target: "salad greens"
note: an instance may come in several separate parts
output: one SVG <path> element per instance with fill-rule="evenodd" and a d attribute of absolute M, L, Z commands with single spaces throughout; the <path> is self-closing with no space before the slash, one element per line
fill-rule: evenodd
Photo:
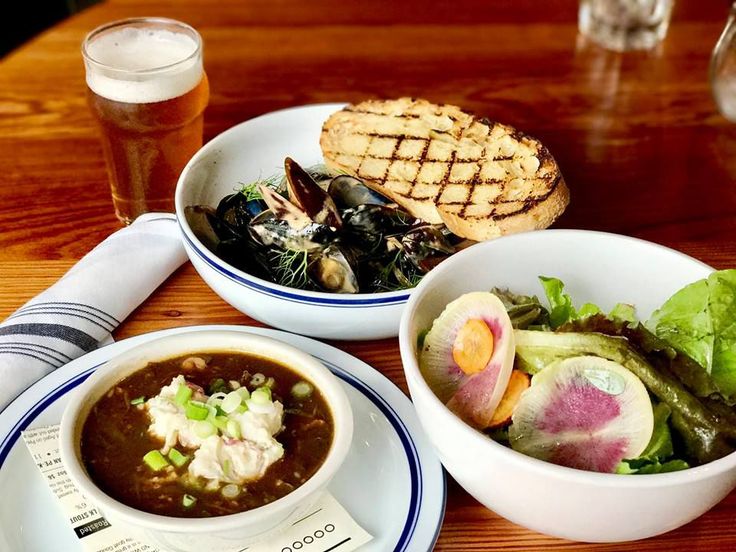
<path fill-rule="evenodd" d="M 539 277 L 550 306 L 548 310 L 537 297 L 516 295 L 506 290 L 492 290 L 505 304 L 515 330 L 516 348 L 516 368 L 533 375 L 559 360 L 584 355 L 592 355 L 619 363 L 637 376 L 649 392 L 654 414 L 654 430 L 648 446 L 637 458 L 626 459 L 617 467 L 617 473 L 632 474 L 664 473 L 715 460 L 736 450 L 736 337 L 736 269 L 717 272 L 676 292 L 646 323 L 638 322 L 633 305 L 619 303 L 607 315 L 596 305 L 587 303 L 576 309 L 559 278 Z M 497 431 L 494 437 L 503 441 L 503 435 Z"/>
<path fill-rule="evenodd" d="M 500 299 L 507 311 L 510 319 L 514 328 L 525 329 L 545 329 L 549 328 L 549 314 L 546 308 L 542 306 L 539 300 L 536 296 L 527 296 L 515 294 L 506 289 L 495 288 L 490 291 Z"/>
<path fill-rule="evenodd" d="M 539 278 L 550 306 L 550 324 L 553 330 L 571 321 L 583 319 L 596 314 L 602 314 L 601 310 L 597 305 L 590 303 L 583 304 L 579 309 L 575 309 L 570 296 L 564 292 L 564 285 L 561 280 L 551 277 L 540 276 Z M 634 306 L 624 303 L 617 303 L 607 317 L 616 320 L 620 320 L 632 322 L 636 321 Z"/>
<path fill-rule="evenodd" d="M 709 277 L 691 284 L 674 294 L 660 309 L 655 312 L 647 323 L 648 328 L 679 351 L 687 355 L 700 365 L 709 376 L 719 395 L 730 405 L 736 404 L 736 315 L 736 270 L 725 270 L 712 273 Z"/>

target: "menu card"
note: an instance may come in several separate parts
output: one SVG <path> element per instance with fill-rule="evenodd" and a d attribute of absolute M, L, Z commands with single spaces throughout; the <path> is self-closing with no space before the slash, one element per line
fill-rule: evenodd
<path fill-rule="evenodd" d="M 74 532 L 80 540 L 83 552 L 164 552 L 152 546 L 140 543 L 125 535 L 110 524 L 101 514 L 76 488 L 68 476 L 60 458 L 58 443 L 59 426 L 49 426 L 23 431 L 23 438 L 35 462 L 56 497 Z M 357 524 L 333 496 L 326 492 L 306 515 L 279 534 L 270 536 L 267 544 L 258 544 L 243 548 L 237 552 L 272 552 L 277 551 L 322 552 L 328 550 L 338 552 L 350 552 L 372 540 L 372 536 Z"/>

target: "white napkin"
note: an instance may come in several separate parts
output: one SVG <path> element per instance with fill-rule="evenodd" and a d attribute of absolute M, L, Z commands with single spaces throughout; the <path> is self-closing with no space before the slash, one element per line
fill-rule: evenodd
<path fill-rule="evenodd" d="M 150 213 L 138 217 L 132 225 L 114 233 L 85 256 L 55 284 L 31 300 L 0 324 L 0 411 L 17 395 L 40 378 L 77 357 L 96 348 L 100 342 L 111 337 L 111 332 L 175 270 L 187 259 L 181 240 L 176 218 L 173 214 Z"/>

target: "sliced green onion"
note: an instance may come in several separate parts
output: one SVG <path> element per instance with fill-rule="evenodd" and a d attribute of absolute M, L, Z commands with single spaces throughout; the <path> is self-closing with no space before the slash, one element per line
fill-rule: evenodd
<path fill-rule="evenodd" d="M 185 407 L 185 414 L 186 418 L 194 420 L 205 420 L 209 416 L 210 412 L 206 405 L 197 401 L 189 401 Z"/>
<path fill-rule="evenodd" d="M 206 420 L 196 421 L 193 427 L 194 433 L 201 439 L 205 439 L 213 435 L 217 434 L 218 431 L 216 426 L 212 422 L 210 417 Z"/>
<path fill-rule="evenodd" d="M 241 414 L 249 410 L 249 409 L 246 403 L 242 403 L 242 404 L 238 406 L 234 412 L 240 414 Z"/>
<path fill-rule="evenodd" d="M 275 386 L 276 382 L 274 378 L 272 377 L 268 377 L 264 385 L 266 388 L 271 389 Z"/>
<path fill-rule="evenodd" d="M 217 416 L 213 418 L 208 419 L 215 427 L 221 431 L 225 431 L 227 427 L 228 418 L 224 416 Z"/>
<path fill-rule="evenodd" d="M 255 373 L 257 374 L 253 375 L 250 381 L 250 385 L 253 387 L 258 387 L 263 385 L 266 381 L 266 377 L 264 374 L 260 373 Z"/>
<path fill-rule="evenodd" d="M 235 391 L 231 391 L 225 398 L 220 406 L 221 409 L 227 414 L 232 412 L 242 403 L 242 398 L 240 394 Z"/>
<path fill-rule="evenodd" d="M 240 426 L 238 422 L 234 420 L 228 420 L 226 430 L 229 436 L 235 439 L 241 439 L 242 435 Z"/>
<path fill-rule="evenodd" d="M 240 388 L 242 386 L 241 385 L 238 381 L 234 380 L 230 380 L 228 383 L 229 387 L 233 390 L 236 390 Z"/>
<path fill-rule="evenodd" d="M 144 455 L 143 460 L 153 471 L 159 471 L 170 465 L 169 463 L 159 450 L 152 450 Z"/>
<path fill-rule="evenodd" d="M 140 397 L 135 398 L 132 400 L 130 402 L 131 405 L 139 405 L 144 403 L 145 402 L 145 398 L 144 396 L 140 396 Z"/>
<path fill-rule="evenodd" d="M 227 393 L 221 392 L 217 392 L 219 393 L 215 393 L 208 398 L 207 403 L 208 404 L 215 406 L 219 406 L 224 398 L 227 396 Z"/>
<path fill-rule="evenodd" d="M 191 495 L 187 494 L 185 494 L 182 499 L 182 504 L 185 508 L 189 508 L 193 506 L 197 501 L 197 498 Z"/>
<path fill-rule="evenodd" d="M 291 388 L 291 393 L 295 398 L 302 399 L 309 397 L 313 391 L 313 386 L 308 382 L 304 381 L 300 381 Z"/>
<path fill-rule="evenodd" d="M 242 400 L 244 401 L 250 398 L 250 393 L 246 387 L 241 387 L 235 390 L 240 395 Z"/>
<path fill-rule="evenodd" d="M 206 404 L 205 406 L 208 410 L 208 418 L 213 417 L 218 415 L 218 407 L 212 405 Z"/>
<path fill-rule="evenodd" d="M 272 397 L 270 388 L 265 387 L 260 387 L 253 391 L 251 395 L 251 400 L 257 404 L 266 404 L 270 402 Z"/>
<path fill-rule="evenodd" d="M 231 470 L 231 464 L 232 464 L 231 460 L 227 459 L 225 459 L 223 463 L 223 472 L 226 477 L 229 477 Z"/>
<path fill-rule="evenodd" d="M 173 448 L 169 451 L 168 456 L 169 460 L 177 467 L 179 468 L 185 465 L 189 461 L 190 457 L 181 453 L 177 449 Z"/>
<path fill-rule="evenodd" d="M 192 398 L 193 391 L 190 387 L 185 384 L 180 384 L 175 396 L 174 400 L 177 405 L 183 406 Z"/>
<path fill-rule="evenodd" d="M 233 484 L 229 484 L 222 487 L 221 493 L 224 497 L 229 499 L 236 498 L 240 493 L 240 486 Z"/>

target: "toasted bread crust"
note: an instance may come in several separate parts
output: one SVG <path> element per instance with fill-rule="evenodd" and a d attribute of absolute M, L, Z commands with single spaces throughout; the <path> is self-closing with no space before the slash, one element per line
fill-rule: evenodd
<path fill-rule="evenodd" d="M 509 216 L 503 216 L 487 219 L 469 219 L 438 209 L 442 220 L 450 231 L 457 235 L 477 241 L 483 241 L 497 238 L 509 234 L 547 228 L 562 214 L 569 203 L 569 190 L 561 177 L 553 191 L 542 201 L 527 204 L 526 209 Z"/>
<path fill-rule="evenodd" d="M 508 126 L 474 117 L 451 105 L 436 105 L 422 100 L 402 99 L 385 101 L 368 101 L 349 106 L 331 116 L 324 124 L 320 142 L 328 168 L 361 178 L 368 186 L 385 195 L 415 216 L 431 223 L 445 223 L 449 229 L 460 236 L 476 240 L 490 239 L 505 234 L 549 226 L 564 210 L 569 200 L 569 193 L 553 157 L 540 142 Z"/>

